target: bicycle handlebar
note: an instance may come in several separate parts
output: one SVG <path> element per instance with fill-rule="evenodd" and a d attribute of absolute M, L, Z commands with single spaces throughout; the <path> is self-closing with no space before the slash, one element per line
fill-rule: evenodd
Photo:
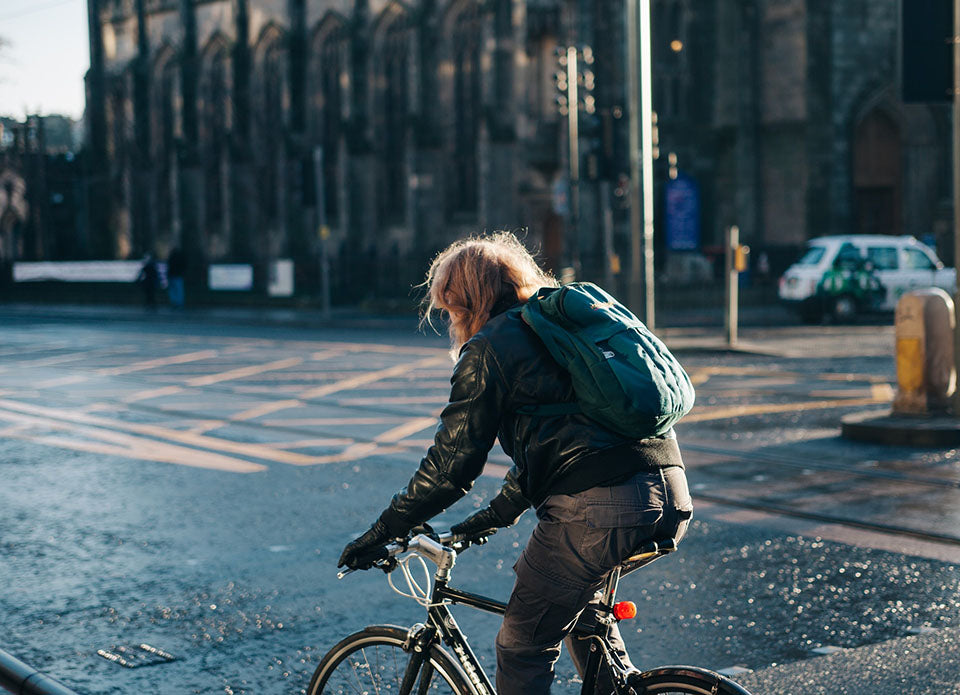
<path fill-rule="evenodd" d="M 396 567 L 395 557 L 408 550 L 417 551 L 439 565 L 445 553 L 453 553 L 453 558 L 458 553 L 473 545 L 481 545 L 487 542 L 489 537 L 499 529 L 491 528 L 476 534 L 453 534 L 449 531 L 435 534 L 431 537 L 425 533 L 418 533 L 405 539 L 375 548 L 360 558 L 355 567 L 339 571 L 336 578 L 341 579 L 356 571 L 377 567 L 388 573 Z"/>

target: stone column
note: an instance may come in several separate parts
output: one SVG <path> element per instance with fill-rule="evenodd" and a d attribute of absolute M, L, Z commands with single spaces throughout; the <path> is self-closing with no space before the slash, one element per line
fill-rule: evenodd
<path fill-rule="evenodd" d="M 134 62 L 133 71 L 134 146 L 132 156 L 132 235 L 134 252 L 138 255 L 148 251 L 155 253 L 155 234 L 150 193 L 152 176 L 150 144 L 151 140 L 150 121 L 150 54 L 145 6 L 145 0 L 135 0 L 135 10 L 137 22 L 137 41 L 138 51 Z"/>
<path fill-rule="evenodd" d="M 231 255 L 235 261 L 252 262 L 256 260 L 255 245 L 255 221 L 258 217 L 256 188 L 251 155 L 250 100 L 250 80 L 251 62 L 249 36 L 248 0 L 233 0 L 236 39 L 234 44 L 232 58 L 233 80 L 233 125 L 230 144 L 231 154 L 230 200 L 231 214 Z"/>
<path fill-rule="evenodd" d="M 346 274 L 345 286 L 355 290 L 353 299 L 363 295 L 362 287 L 371 281 L 361 275 L 362 269 L 368 266 L 368 252 L 375 242 L 376 206 L 372 198 L 375 190 L 374 155 L 370 141 L 369 124 L 368 74 L 370 18 L 367 0 L 356 0 L 350 26 L 350 71 L 346 133 L 346 155 L 344 163 L 349 201 L 343 216 L 346 233 L 344 265 Z"/>
<path fill-rule="evenodd" d="M 286 194 L 288 251 L 298 266 L 316 267 L 310 260 L 310 232 L 316 211 L 314 201 L 311 151 L 308 145 L 307 120 L 307 94 L 306 75 L 307 63 L 306 0 L 288 0 L 288 9 L 290 30 L 287 49 L 290 102 L 290 129 L 287 141 L 286 173 L 287 187 Z"/>
<path fill-rule="evenodd" d="M 86 101 L 87 143 L 88 155 L 85 168 L 86 182 L 87 237 L 88 241 L 87 251 L 93 258 L 111 258 L 113 245 L 109 235 L 111 212 L 111 198 L 107 179 L 108 171 L 106 156 L 106 98 L 103 37 L 101 19 L 101 8 L 103 0 L 88 0 L 88 29 L 90 49 L 90 68 L 86 76 Z"/>
<path fill-rule="evenodd" d="M 412 168 L 414 180 L 410 203 L 410 215 L 414 238 L 412 253 L 414 260 L 426 259 L 444 243 L 445 213 L 441 185 L 443 173 L 443 141 L 437 106 L 439 97 L 436 76 L 439 35 L 436 0 L 423 0 L 417 15 L 415 64 L 414 72 L 416 76 L 415 111 L 412 133 Z"/>
<path fill-rule="evenodd" d="M 204 177 L 200 163 L 198 117 L 198 72 L 200 67 L 198 57 L 195 7 L 193 0 L 180 0 L 180 17 L 183 34 L 181 53 L 182 138 L 178 155 L 181 235 L 180 244 L 188 258 L 186 283 L 195 289 L 205 285 L 206 248 L 204 229 Z"/>
<path fill-rule="evenodd" d="M 493 37 L 492 71 L 484 99 L 485 110 L 488 116 L 482 129 L 487 135 L 481 140 L 480 165 L 480 177 L 485 182 L 481 185 L 480 224 L 489 229 L 511 229 L 517 225 L 518 207 L 515 194 L 517 179 L 517 165 L 516 110 L 513 96 L 514 52 L 519 44 L 515 41 L 511 0 L 495 0 L 487 26 Z"/>

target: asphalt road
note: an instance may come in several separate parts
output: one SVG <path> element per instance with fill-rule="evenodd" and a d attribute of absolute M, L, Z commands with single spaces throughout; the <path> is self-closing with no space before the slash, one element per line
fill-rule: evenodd
<path fill-rule="evenodd" d="M 451 363 L 442 338 L 417 334 L 405 320 L 362 325 L 308 326 L 291 314 L 258 321 L 251 314 L 116 316 L 81 310 L 40 314 L 0 310 L 0 646 L 83 693 L 301 693 L 323 652 L 342 636 L 369 623 L 409 624 L 421 618 L 420 607 L 393 594 L 380 572 L 335 579 L 335 561 L 344 543 L 369 525 L 419 462 L 445 400 Z M 698 387 L 698 406 L 678 429 L 697 505 L 696 520 L 680 551 L 625 579 L 621 594 L 638 602 L 640 617 L 623 628 L 638 666 L 685 662 L 716 669 L 749 668 L 739 679 L 757 693 L 960 693 L 955 631 L 960 619 L 960 451 L 885 448 L 839 440 L 839 419 L 844 413 L 887 409 L 893 394 L 892 330 L 879 326 L 784 328 L 744 331 L 744 351 L 722 351 L 703 330 L 665 330 Z M 534 521 L 528 512 L 519 524 L 459 558 L 454 576 L 463 588 L 502 597 L 510 591 L 513 563 Z M 437 525 L 454 523 L 495 494 L 508 459 L 497 449 L 470 495 L 443 515 Z M 173 662 L 130 669 L 104 659 L 97 651 L 148 643 L 177 657 Z M 497 619 L 460 610 L 457 616 L 485 663 L 491 663 Z M 568 661 L 563 660 L 555 692 L 577 692 Z"/>

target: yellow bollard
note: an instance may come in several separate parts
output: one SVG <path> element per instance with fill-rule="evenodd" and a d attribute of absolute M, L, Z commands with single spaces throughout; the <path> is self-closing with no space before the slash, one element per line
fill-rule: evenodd
<path fill-rule="evenodd" d="M 946 412 L 956 386 L 956 371 L 954 365 L 953 335 L 955 322 L 954 304 L 948 293 L 936 288 L 913 291 L 902 297 L 898 303 L 895 316 L 896 358 L 898 389 L 893 405 L 893 413 L 901 415 L 924 415 Z"/>

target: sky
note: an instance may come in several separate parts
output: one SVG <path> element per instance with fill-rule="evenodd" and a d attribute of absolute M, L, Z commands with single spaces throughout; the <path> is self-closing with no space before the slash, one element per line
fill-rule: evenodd
<path fill-rule="evenodd" d="M 0 36 L 10 44 L 0 50 L 0 115 L 22 119 L 27 113 L 62 114 L 78 119 L 82 116 L 84 107 L 84 76 L 89 66 L 86 0 L 0 0 Z"/>

